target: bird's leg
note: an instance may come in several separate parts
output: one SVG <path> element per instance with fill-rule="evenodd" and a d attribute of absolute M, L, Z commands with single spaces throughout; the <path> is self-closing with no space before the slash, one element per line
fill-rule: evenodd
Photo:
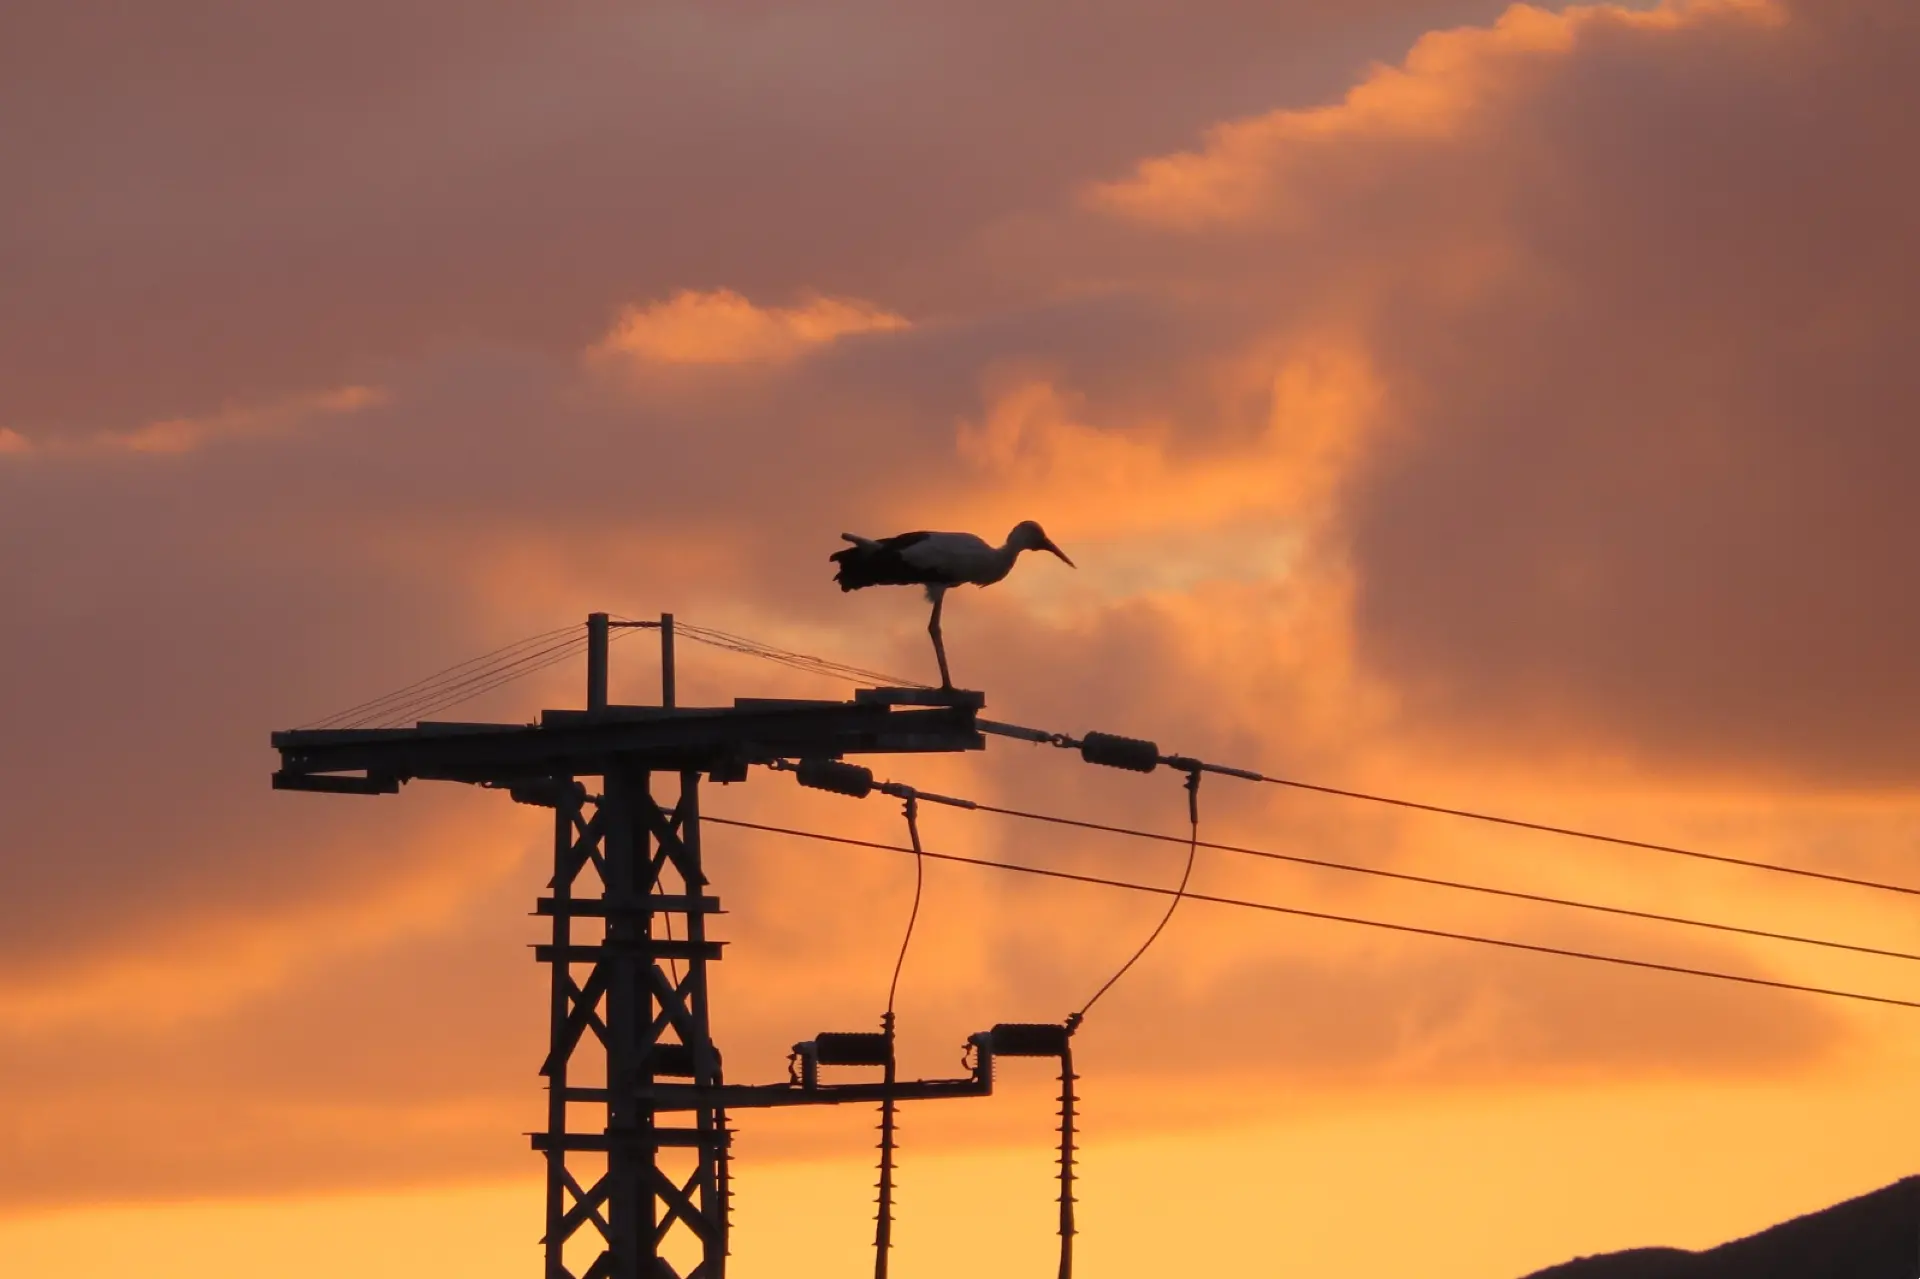
<path fill-rule="evenodd" d="M 933 644 L 942 678 L 942 690 L 949 690 L 953 688 L 948 669 L 941 630 L 941 617 L 945 590 L 937 588 L 931 592 L 933 605 L 931 617 L 928 629 Z"/>

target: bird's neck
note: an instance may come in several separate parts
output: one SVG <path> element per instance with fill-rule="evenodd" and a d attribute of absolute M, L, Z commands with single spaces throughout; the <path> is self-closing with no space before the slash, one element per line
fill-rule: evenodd
<path fill-rule="evenodd" d="M 993 550 L 993 575 L 988 581 L 996 582 L 1004 578 L 1011 570 L 1022 548 L 1014 546 L 1009 540 Z"/>

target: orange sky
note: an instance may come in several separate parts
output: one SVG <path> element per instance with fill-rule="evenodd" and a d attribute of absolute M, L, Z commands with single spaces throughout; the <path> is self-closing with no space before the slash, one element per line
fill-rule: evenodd
<path fill-rule="evenodd" d="M 259 8 L 193 0 L 132 16 L 32 0 L 0 17 L 0 149 L 21 198 L 0 209 L 0 706 L 0 1273 L 415 1273 L 431 1259 L 480 1277 L 533 1269 L 544 986 L 527 952 L 546 832 L 537 812 L 446 787 L 368 801 L 271 793 L 266 736 L 595 608 L 683 618 L 927 678 L 923 606 L 906 592 L 836 592 L 824 561 L 842 529 L 1004 528 L 1038 517 L 1081 567 L 1036 562 L 946 611 L 955 675 L 1007 720 L 1135 733 L 1205 758 L 1907 883 L 1920 832 L 1915 411 L 1920 20 L 1904 0 L 1732 0 L 1508 9 L 1476 0 L 1068 5 L 305 3 Z M 1513 1276 L 1587 1250 L 1714 1241 L 1911 1173 L 1920 1015 L 1191 905 L 1085 1029 L 1085 1273 Z M 1210 781 L 1210 838 L 1912 950 L 1920 932 L 1900 899 Z M 736 1078 L 776 1078 L 793 1039 L 875 1016 L 912 879 L 902 859 L 715 829 L 707 841 L 727 915 L 716 1029 Z M 936 865 L 901 995 L 909 1070 L 945 1073 L 965 1034 L 997 1020 L 1056 1018 L 1086 997 L 1154 921 L 1154 900 Z M 898 1237 L 903 1271 L 959 1275 L 985 1249 L 1035 1273 L 1047 1259 L 1048 1084 L 1032 1079 L 991 1101 L 910 1111 Z M 1901 962 L 1833 955 L 1207 855 L 1195 877 L 1205 891 L 1909 997 L 1920 987 Z M 744 1121 L 736 1273 L 835 1276 L 863 1263 L 871 1121 L 853 1113 Z M 1179 780 L 1099 774 L 1060 754 L 998 741 L 983 756 L 885 765 L 901 781 L 1012 805 L 1178 829 Z M 933 848 L 1170 881 L 1178 853 L 942 811 L 925 823 Z M 762 779 L 709 795 L 709 811 L 897 841 L 898 815 Z M 689 646 L 681 699 L 844 694 L 843 686 Z M 459 710 L 510 720 L 579 698 L 569 666 Z M 616 651 L 615 696 L 651 696 L 653 659 L 639 640 Z"/>

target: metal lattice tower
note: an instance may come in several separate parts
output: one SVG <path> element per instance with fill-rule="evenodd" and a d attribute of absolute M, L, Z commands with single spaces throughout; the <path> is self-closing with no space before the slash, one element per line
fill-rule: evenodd
<path fill-rule="evenodd" d="M 545 1279 L 721 1279 L 725 1275 L 729 1210 L 727 1109 L 984 1096 L 992 1090 L 992 1035 L 974 1036 L 979 1063 L 968 1078 L 900 1081 L 894 1077 L 891 1034 L 824 1033 L 794 1046 L 805 1070 L 777 1084 L 727 1084 L 710 1030 L 708 964 L 721 956 L 706 924 L 719 909 L 702 864 L 700 801 L 702 781 L 744 781 L 750 765 L 837 760 L 849 755 L 966 751 L 985 746 L 975 720 L 983 698 L 963 690 L 865 689 L 850 702 L 739 699 L 730 707 L 679 708 L 673 696 L 671 617 L 662 622 L 662 705 L 622 706 L 607 704 L 607 615 L 590 617 L 587 707 L 543 712 L 537 724 L 421 723 L 407 729 L 296 730 L 272 735 L 281 758 L 275 789 L 333 794 L 388 795 L 413 779 L 450 781 L 508 791 L 515 800 L 553 810 L 554 874 L 537 911 L 552 927 L 535 958 L 550 966 L 549 1051 L 541 1069 L 549 1085 L 546 1128 L 532 1137 L 546 1161 Z M 879 1082 L 822 1083 L 819 1067 L 884 1067 Z M 656 796 L 657 786 L 674 789 L 670 804 Z"/>
<path fill-rule="evenodd" d="M 706 938 L 706 917 L 719 909 L 701 868 L 698 811 L 700 774 L 678 774 L 678 798 L 669 808 L 656 800 L 649 771 L 615 766 L 604 776 L 602 794 L 590 798 L 581 787 L 556 798 L 553 893 L 537 906 L 551 921 L 551 941 L 535 952 L 551 969 L 550 1051 L 541 1068 L 549 1087 L 547 1129 L 533 1140 L 546 1157 L 546 1274 L 549 1279 L 651 1276 L 679 1273 L 663 1264 L 668 1254 L 692 1251 L 699 1257 L 686 1279 L 720 1279 L 728 1250 L 725 1111 L 712 1104 L 695 1107 L 690 1122 L 666 1120 L 648 1098 L 658 1079 L 686 1080 L 701 1091 L 716 1091 L 723 1080 L 710 1029 L 706 962 L 719 957 L 720 944 Z M 565 1263 L 570 1252 L 592 1257 L 578 1272 Z"/>

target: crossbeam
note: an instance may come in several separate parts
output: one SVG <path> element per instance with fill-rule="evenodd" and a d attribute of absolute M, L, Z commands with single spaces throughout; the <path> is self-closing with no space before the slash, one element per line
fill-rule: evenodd
<path fill-rule="evenodd" d="M 981 750 L 985 743 L 976 719 L 985 697 L 965 690 L 863 689 L 850 701 L 740 699 L 726 707 L 678 707 L 672 694 L 671 617 L 662 617 L 662 706 L 607 705 L 607 615 L 591 616 L 587 709 L 548 709 L 532 724 L 422 722 L 409 728 L 283 731 L 271 735 L 281 760 L 274 788 L 327 794 L 390 795 L 411 781 L 447 781 L 505 790 L 515 801 L 552 810 L 553 876 L 534 908 L 549 933 L 533 950 L 550 975 L 546 1126 L 531 1139 L 546 1161 L 546 1279 L 724 1279 L 730 1214 L 728 1110 L 975 1097 L 992 1092 L 990 1061 L 961 1079 L 893 1081 L 849 1083 L 726 1084 L 710 1028 L 707 964 L 721 959 L 723 943 L 707 935 L 708 921 L 723 913 L 703 869 L 698 795 L 703 781 L 744 781 L 750 765 L 874 755 Z"/>
<path fill-rule="evenodd" d="M 714 773 L 727 780 L 743 777 L 746 766 L 796 758 L 839 758 L 847 755 L 946 752 L 985 749 L 973 705 L 901 706 L 878 702 L 772 702 L 744 700 L 731 707 L 679 708 L 614 706 L 602 711 L 545 711 L 537 724 L 517 725 L 424 722 L 411 728 L 283 731 L 271 736 L 283 762 L 273 781 L 277 789 L 356 793 L 388 793 L 410 780 L 439 780 L 507 786 L 542 778 L 604 775 L 610 763 L 653 771 Z"/>

